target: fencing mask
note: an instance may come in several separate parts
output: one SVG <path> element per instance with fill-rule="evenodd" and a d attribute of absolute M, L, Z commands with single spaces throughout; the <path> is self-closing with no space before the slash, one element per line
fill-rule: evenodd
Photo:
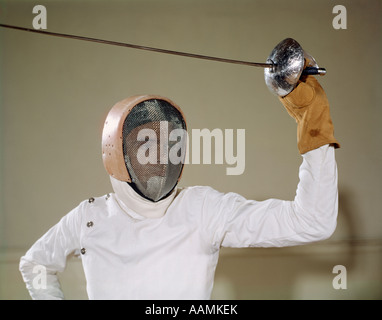
<path fill-rule="evenodd" d="M 127 182 L 139 194 L 145 198 L 154 202 L 164 199 L 175 187 L 181 176 L 185 157 L 187 138 L 186 123 L 181 109 L 169 99 L 158 96 L 147 95 L 130 97 L 117 103 L 110 111 L 105 122 L 102 137 L 102 155 L 104 165 L 109 175 L 118 180 Z"/>

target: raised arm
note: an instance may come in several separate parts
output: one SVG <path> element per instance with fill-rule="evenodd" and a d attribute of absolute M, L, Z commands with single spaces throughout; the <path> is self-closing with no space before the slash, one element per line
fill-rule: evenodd
<path fill-rule="evenodd" d="M 213 236 L 211 240 L 214 246 L 239 247 L 277 247 L 303 244 L 326 239 L 335 231 L 338 208 L 337 170 L 334 150 L 339 145 L 333 134 L 333 125 L 330 117 L 329 104 L 324 91 L 314 76 L 309 76 L 288 95 L 280 99 L 290 115 L 295 119 L 298 125 L 297 133 L 298 147 L 303 159 L 299 172 L 299 182 L 294 200 L 290 201 L 271 199 L 264 201 L 247 200 L 233 192 L 223 195 L 215 191 L 210 191 L 209 197 L 211 201 L 206 206 L 205 210 L 219 213 L 205 216 L 210 220 L 205 223 L 213 228 L 208 230 Z"/>

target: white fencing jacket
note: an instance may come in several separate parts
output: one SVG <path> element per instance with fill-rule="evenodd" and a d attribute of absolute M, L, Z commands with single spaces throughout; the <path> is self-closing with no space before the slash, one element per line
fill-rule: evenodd
<path fill-rule="evenodd" d="M 90 299 L 209 299 L 212 291 L 215 269 L 218 261 L 219 249 L 223 247 L 279 247 L 305 244 L 328 238 L 335 231 L 338 210 L 337 171 L 333 147 L 327 145 L 303 155 L 303 162 L 299 170 L 299 183 L 294 201 L 272 199 L 261 201 L 248 200 L 235 193 L 221 193 L 209 187 L 199 186 L 185 188 L 171 197 L 161 215 L 154 217 L 147 217 L 129 209 L 129 204 L 121 201 L 116 193 L 84 201 L 64 217 L 34 244 L 20 261 L 20 272 L 33 299 L 64 299 L 57 274 L 65 269 L 67 255 L 80 251 Z M 35 274 L 32 270 L 37 266 L 43 266 L 47 273 L 46 289 L 34 285 Z"/>

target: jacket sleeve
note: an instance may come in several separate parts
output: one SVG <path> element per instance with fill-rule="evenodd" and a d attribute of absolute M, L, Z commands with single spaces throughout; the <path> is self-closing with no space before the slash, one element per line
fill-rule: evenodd
<path fill-rule="evenodd" d="M 80 234 L 81 204 L 65 216 L 35 243 L 20 260 L 19 269 L 28 290 L 33 300 L 42 300 L 65 299 L 61 289 L 57 274 L 65 269 L 67 256 L 79 249 L 80 245 Z"/>
<path fill-rule="evenodd" d="M 299 181 L 294 201 L 288 201 L 273 199 L 262 201 L 247 200 L 239 195 L 234 193 L 221 194 L 214 190 L 209 193 L 209 201 L 205 201 L 205 210 L 214 214 L 205 214 L 204 223 L 209 226 L 204 230 L 210 234 L 210 240 L 215 247 L 221 246 L 226 247 L 280 247 L 305 244 L 330 238 L 336 227 L 338 204 L 337 169 L 333 147 L 326 145 L 302 155 L 303 161 L 299 169 Z"/>

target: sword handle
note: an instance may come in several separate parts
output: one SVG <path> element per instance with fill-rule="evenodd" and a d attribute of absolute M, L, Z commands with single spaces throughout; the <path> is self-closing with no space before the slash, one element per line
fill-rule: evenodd
<path fill-rule="evenodd" d="M 322 76 L 326 74 L 326 69 L 324 68 L 308 67 L 302 71 L 302 75 L 320 75 Z"/>

